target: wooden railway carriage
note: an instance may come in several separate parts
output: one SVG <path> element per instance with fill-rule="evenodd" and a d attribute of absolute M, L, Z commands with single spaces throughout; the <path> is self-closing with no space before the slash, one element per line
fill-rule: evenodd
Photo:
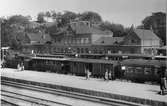
<path fill-rule="evenodd" d="M 42 57 L 31 57 L 31 59 L 28 64 L 29 69 L 32 70 L 36 70 L 45 72 L 46 71 L 50 72 L 63 73 L 65 74 L 68 70 L 69 72 L 68 68 L 65 67 L 68 67 L 67 58 L 58 58 Z"/>
<path fill-rule="evenodd" d="M 89 70 L 90 73 L 91 71 L 91 76 L 96 77 L 103 77 L 105 72 L 106 71 L 110 72 L 114 77 L 114 67 L 116 64 L 116 62 L 114 61 L 105 60 L 91 59 L 84 59 L 78 58 L 74 58 L 70 60 L 69 61 L 71 72 L 72 74 L 81 75 L 81 76 L 85 75 L 85 71 L 88 70 Z"/>
<path fill-rule="evenodd" d="M 59 73 L 68 74 L 73 74 L 83 76 L 85 76 L 85 71 L 86 69 L 90 71 L 88 72 L 91 72 L 91 76 L 94 77 L 103 77 L 106 70 L 112 74 L 114 77 L 114 68 L 113 68 L 116 64 L 116 62 L 114 61 L 104 60 L 90 59 L 72 58 L 57 58 L 39 57 L 32 57 L 28 64 L 30 70 L 46 71 Z"/>
<path fill-rule="evenodd" d="M 129 59 L 122 61 L 122 66 L 125 66 L 124 78 L 130 80 L 137 82 L 147 82 L 145 81 L 157 82 L 159 79 L 159 73 L 161 70 L 163 66 L 164 68 L 165 69 L 166 69 L 166 61 L 152 60 L 135 59 L 134 59 Z M 166 71 L 166 76 L 167 76 L 167 72 Z M 163 70 L 165 71 L 167 70 L 165 70 Z"/>

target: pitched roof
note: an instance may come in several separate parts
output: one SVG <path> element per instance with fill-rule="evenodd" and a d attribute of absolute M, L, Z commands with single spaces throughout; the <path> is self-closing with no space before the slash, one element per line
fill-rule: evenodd
<path fill-rule="evenodd" d="M 46 34 L 38 33 L 27 33 L 28 38 L 29 36 L 30 41 L 34 41 L 40 43 L 46 43 L 46 42 L 51 40 L 50 35 Z"/>
<path fill-rule="evenodd" d="M 124 38 L 122 37 L 103 37 L 99 38 L 96 42 L 95 40 L 94 44 L 99 45 L 111 45 L 118 44 L 123 41 Z"/>
<path fill-rule="evenodd" d="M 100 29 L 89 25 L 83 24 L 79 24 L 75 23 L 77 24 L 72 24 L 70 25 L 73 31 L 75 31 L 76 34 L 103 34 L 108 35 L 113 33 L 110 31 L 106 31 L 108 30 L 104 31 L 100 30 Z"/>
<path fill-rule="evenodd" d="M 140 29 L 134 29 L 134 31 L 139 38 L 143 40 L 150 40 L 148 39 L 156 40 L 160 40 L 160 38 L 154 33 L 150 30 Z"/>
<path fill-rule="evenodd" d="M 161 60 L 163 61 L 155 60 L 151 60 L 137 59 L 125 59 L 127 60 L 123 60 L 122 63 L 124 65 L 137 66 L 152 66 L 150 65 L 155 66 L 165 66 L 166 68 L 166 61 Z"/>

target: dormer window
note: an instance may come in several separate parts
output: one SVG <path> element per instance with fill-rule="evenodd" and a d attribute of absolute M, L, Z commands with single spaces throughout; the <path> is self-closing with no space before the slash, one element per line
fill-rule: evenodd
<path fill-rule="evenodd" d="M 114 44 L 118 44 L 118 41 L 115 41 Z"/>
<path fill-rule="evenodd" d="M 132 39 L 131 42 L 132 43 L 137 43 L 137 40 Z"/>

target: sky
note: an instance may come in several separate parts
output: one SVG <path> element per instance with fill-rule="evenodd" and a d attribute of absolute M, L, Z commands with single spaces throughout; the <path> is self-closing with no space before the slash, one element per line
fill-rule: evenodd
<path fill-rule="evenodd" d="M 64 10 L 72 11 L 77 13 L 81 13 L 85 11 L 93 11 L 99 13 L 104 21 L 108 21 L 112 23 L 116 23 L 121 24 L 127 27 L 129 27 L 133 24 L 135 26 L 140 25 L 142 20 L 147 16 L 151 15 L 152 13 L 161 11 L 162 12 L 166 12 L 166 0 L 0 0 L 0 17 L 4 16 L 19 15 L 19 14 L 24 15 L 28 15 L 32 16 L 33 19 L 35 19 L 38 13 L 52 10 L 61 11 L 66 11 Z"/>

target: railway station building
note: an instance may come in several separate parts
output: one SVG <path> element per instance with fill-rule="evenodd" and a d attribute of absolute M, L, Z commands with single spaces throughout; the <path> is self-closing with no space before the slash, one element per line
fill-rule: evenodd
<path fill-rule="evenodd" d="M 87 53 L 92 54 L 90 53 L 100 54 L 104 54 L 104 53 L 108 54 L 112 53 L 116 53 L 123 54 L 121 53 L 138 54 L 149 54 L 153 55 L 157 54 L 156 50 L 160 47 L 160 43 L 161 41 L 151 30 L 137 29 L 131 28 L 129 32 L 126 36 L 122 37 L 113 37 L 113 32 L 106 30 L 102 30 L 95 25 L 90 24 L 90 22 L 86 21 L 78 21 L 76 22 L 72 22 L 64 29 L 61 32 L 54 35 L 54 38 L 51 39 L 50 35 L 42 33 L 36 34 L 27 34 L 27 38 L 29 39 L 29 43 L 26 44 L 23 51 L 32 51 L 32 50 L 36 53 L 45 53 L 49 54 L 64 53 Z"/>

